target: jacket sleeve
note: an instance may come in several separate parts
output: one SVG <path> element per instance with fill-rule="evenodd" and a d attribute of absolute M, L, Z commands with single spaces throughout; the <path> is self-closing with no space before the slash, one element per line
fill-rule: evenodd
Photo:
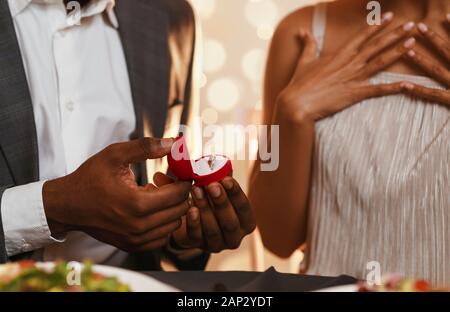
<path fill-rule="evenodd" d="M 6 247 L 3 229 L 2 216 L 0 211 L 0 264 L 7 262 L 7 256 Z M 0 187 L 0 204 L 4 191 L 7 189 L 4 187 Z"/>

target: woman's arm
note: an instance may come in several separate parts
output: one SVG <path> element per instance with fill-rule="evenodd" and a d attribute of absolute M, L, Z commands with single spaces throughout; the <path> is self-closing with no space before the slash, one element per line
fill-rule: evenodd
<path fill-rule="evenodd" d="M 375 37 L 393 19 L 393 13 L 388 13 L 385 17 L 382 25 L 367 27 L 331 58 L 316 59 L 316 45 L 313 37 L 307 30 L 291 23 L 289 18 L 281 24 L 274 37 L 267 67 L 265 105 L 264 119 L 269 124 L 280 125 L 279 147 L 279 169 L 267 173 L 260 170 L 259 161 L 255 165 L 251 179 L 249 196 L 255 210 L 258 224 L 265 246 L 280 257 L 289 257 L 306 239 L 307 211 L 315 133 L 314 130 L 315 122 L 339 112 L 356 103 L 369 98 L 399 93 L 405 90 L 404 83 L 373 85 L 367 79 L 396 62 L 414 46 L 415 42 L 413 38 L 404 39 L 411 35 L 415 25 L 411 23 L 406 24 L 383 36 Z"/>
<path fill-rule="evenodd" d="M 294 26 L 299 21 L 303 21 L 303 27 L 307 29 L 307 25 L 311 25 L 311 9 L 307 8 L 303 12 L 295 13 L 284 20 L 279 26 L 273 38 L 266 69 L 264 93 L 264 123 L 280 125 L 280 135 L 279 168 L 273 172 L 261 172 L 259 160 L 255 165 L 250 183 L 250 190 L 249 197 L 254 206 L 257 217 L 259 229 L 265 246 L 271 251 L 281 257 L 288 257 L 305 241 L 306 233 L 306 212 L 314 134 L 314 123 L 305 120 L 291 121 L 288 115 L 274 114 L 275 108 L 283 100 L 279 96 L 281 92 L 289 83 L 294 73 L 298 60 L 302 53 L 303 46 L 299 36 L 299 28 Z"/>

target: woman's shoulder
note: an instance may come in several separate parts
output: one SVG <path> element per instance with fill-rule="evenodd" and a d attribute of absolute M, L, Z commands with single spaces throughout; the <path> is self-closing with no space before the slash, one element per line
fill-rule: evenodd
<path fill-rule="evenodd" d="M 290 13 L 283 18 L 279 24 L 277 28 L 277 33 L 284 33 L 296 31 L 299 29 L 311 30 L 312 26 L 312 20 L 315 8 L 315 6 L 307 6 L 309 7 L 304 7 L 296 10 Z"/>
<path fill-rule="evenodd" d="M 310 31 L 312 30 L 313 18 L 317 3 L 316 5 L 312 5 L 298 9 L 290 13 L 282 19 L 277 28 L 276 33 L 285 35 L 293 32 L 297 33 L 299 29 Z M 328 11 L 326 23 L 331 25 L 336 21 L 348 20 L 355 16 L 355 12 L 361 12 L 362 7 L 364 10 L 364 1 L 358 0 L 341 0 L 337 1 L 329 2 L 325 1 L 318 4 L 325 4 Z"/>

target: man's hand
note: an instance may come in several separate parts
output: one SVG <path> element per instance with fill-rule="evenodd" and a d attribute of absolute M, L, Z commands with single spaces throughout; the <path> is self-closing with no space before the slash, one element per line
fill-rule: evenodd
<path fill-rule="evenodd" d="M 169 153 L 173 143 L 173 139 L 162 139 L 145 138 L 124 143 L 113 144 L 89 159 L 70 175 L 45 183 L 43 189 L 44 209 L 53 235 L 58 235 L 60 231 L 68 231 L 72 230 L 83 231 L 99 240 L 117 247 L 126 251 L 143 251 L 158 248 L 166 244 L 168 236 L 181 225 L 181 217 L 186 214 L 189 208 L 187 201 L 191 187 L 191 183 L 181 182 L 174 183 L 151 190 L 147 190 L 137 185 L 130 164 L 162 157 Z"/>
<path fill-rule="evenodd" d="M 245 236 L 253 232 L 256 227 L 256 223 L 254 215 L 247 197 L 241 189 L 237 181 L 230 177 L 227 177 L 218 183 L 213 183 L 204 188 L 194 186 L 192 194 L 194 204 L 189 210 L 187 214 L 182 220 L 182 225 L 178 230 L 174 232 L 172 237 L 177 245 L 183 248 L 200 248 L 206 251 L 217 253 L 225 249 L 235 249 L 239 247 L 242 240 Z M 163 187 L 174 183 L 172 179 L 161 173 L 157 173 L 154 177 L 155 184 L 159 187 Z"/>

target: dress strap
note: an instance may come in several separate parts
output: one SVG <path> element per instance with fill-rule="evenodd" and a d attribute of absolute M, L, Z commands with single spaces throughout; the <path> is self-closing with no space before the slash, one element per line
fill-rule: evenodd
<path fill-rule="evenodd" d="M 317 42 L 318 49 L 317 54 L 320 55 L 323 49 L 326 29 L 327 13 L 327 4 L 325 3 L 318 3 L 314 8 L 314 10 L 312 22 L 312 32 Z"/>

